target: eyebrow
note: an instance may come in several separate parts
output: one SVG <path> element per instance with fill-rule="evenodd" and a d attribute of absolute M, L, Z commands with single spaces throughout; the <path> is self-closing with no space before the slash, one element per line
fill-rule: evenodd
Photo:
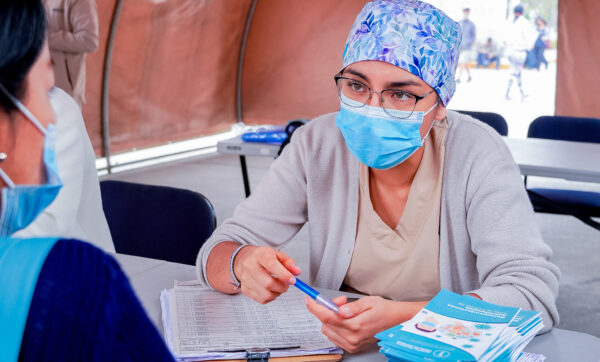
<path fill-rule="evenodd" d="M 361 78 L 368 82 L 369 82 L 369 80 L 367 76 L 359 72 L 352 69 L 347 69 L 343 71 L 352 74 Z"/>
<path fill-rule="evenodd" d="M 388 87 L 394 87 L 392 88 L 398 87 L 415 86 L 419 86 L 421 85 L 419 82 L 411 80 L 406 80 L 408 81 L 394 82 L 388 83 Z"/>
<path fill-rule="evenodd" d="M 386 88 L 406 87 L 407 86 L 418 86 L 422 85 L 417 81 L 413 80 L 407 80 L 405 81 L 401 81 L 391 82 L 387 84 Z M 365 75 L 353 69 L 347 69 L 343 72 L 346 72 L 354 75 L 363 79 L 367 82 L 369 82 L 369 78 Z"/>

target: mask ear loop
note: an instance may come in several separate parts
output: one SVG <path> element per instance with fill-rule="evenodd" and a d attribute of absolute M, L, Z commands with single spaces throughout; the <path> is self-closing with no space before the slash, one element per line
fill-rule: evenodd
<path fill-rule="evenodd" d="M 10 179 L 6 173 L 0 168 L 0 177 L 6 184 L 9 188 L 14 188 L 15 186 L 14 182 Z"/>
<path fill-rule="evenodd" d="M 436 121 L 434 120 L 431 124 L 426 134 L 421 141 L 423 145 L 428 137 L 433 126 Z M 436 103 L 423 115 L 426 115 L 430 113 L 438 104 L 437 100 Z"/>
<path fill-rule="evenodd" d="M 22 103 L 8 92 L 4 86 L 0 82 L 0 90 L 5 94 L 7 98 L 9 98 L 18 109 L 37 127 L 44 136 L 47 136 L 47 131 L 42 125 L 39 121 Z"/>
<path fill-rule="evenodd" d="M 3 84 L 0 83 L 0 90 L 4 93 L 6 97 L 10 99 L 20 112 L 33 123 L 44 136 L 47 136 L 47 131 L 41 124 L 37 118 L 17 99 L 9 93 L 6 89 Z M 5 172 L 0 168 L 0 178 L 5 182 L 8 187 L 13 188 L 15 187 L 15 184 Z M 0 163 L 6 159 L 6 153 L 0 153 Z"/>

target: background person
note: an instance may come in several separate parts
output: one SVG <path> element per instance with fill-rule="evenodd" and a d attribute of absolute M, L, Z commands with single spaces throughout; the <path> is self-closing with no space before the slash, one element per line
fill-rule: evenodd
<path fill-rule="evenodd" d="M 506 42 L 507 56 L 511 66 L 508 85 L 505 97 L 507 100 L 511 100 L 510 93 L 513 82 L 516 82 L 520 92 L 522 101 L 527 96 L 523 89 L 522 80 L 522 73 L 526 60 L 528 51 L 532 48 L 535 37 L 532 26 L 529 22 L 523 15 L 524 9 L 522 5 L 518 5 L 513 9 L 514 17 L 508 23 L 506 29 Z"/>
<path fill-rule="evenodd" d="M 48 37 L 56 83 L 56 86 L 62 89 L 72 96 L 80 106 L 85 103 L 86 68 L 85 66 L 86 53 L 91 53 L 96 51 L 98 47 L 98 23 L 97 8 L 95 0 L 43 0 L 45 5 L 48 18 Z"/>
<path fill-rule="evenodd" d="M 460 46 L 459 61 L 458 66 L 459 70 L 456 82 L 460 82 L 463 71 L 466 71 L 468 77 L 467 82 L 471 82 L 471 74 L 469 68 L 469 62 L 474 60 L 472 47 L 476 39 L 476 26 L 469 18 L 470 12 L 470 8 L 464 8 L 463 11 L 464 18 L 459 22 L 462 32 L 462 41 Z"/>
<path fill-rule="evenodd" d="M 5 0 L 0 3 L 0 116 L 0 266 L 0 348 L 2 361 L 174 361 L 157 330 L 148 318 L 116 261 L 99 249 L 87 243 L 55 238 L 20 239 L 10 237 L 30 223 L 55 199 L 62 185 L 56 166 L 55 147 L 56 125 L 49 94 L 54 82 L 49 50 L 45 40 L 46 28 L 44 8 L 40 0 Z"/>
<path fill-rule="evenodd" d="M 496 64 L 496 69 L 499 69 L 500 65 L 500 59 L 498 51 L 498 48 L 494 42 L 492 38 L 488 38 L 485 44 L 482 44 L 479 48 L 478 52 L 477 67 L 487 67 L 491 64 L 495 62 Z"/>
<path fill-rule="evenodd" d="M 538 71 L 542 63 L 544 64 L 546 69 L 548 68 L 548 62 L 545 57 L 544 53 L 547 48 L 549 48 L 549 42 L 548 35 L 546 29 L 547 23 L 542 17 L 537 17 L 535 21 L 538 33 L 538 37 L 537 38 L 534 46 L 535 62 L 534 66 Z"/>
<path fill-rule="evenodd" d="M 273 300 L 295 283 L 295 276 L 302 274 L 294 259 L 278 250 L 291 240 L 305 223 L 309 222 L 309 270 L 304 271 L 306 281 L 320 288 L 355 290 L 368 296 L 347 304 L 345 295 L 334 299 L 340 307 L 339 315 L 309 300 L 308 309 L 321 320 L 323 333 L 334 343 L 352 353 L 375 343 L 374 334 L 412 318 L 441 288 L 472 295 L 489 302 L 540 311 L 547 331 L 559 322 L 555 302 L 558 289 L 559 269 L 549 261 L 553 251 L 544 243 L 518 169 L 511 154 L 497 132 L 481 122 L 445 108 L 454 94 L 457 53 L 461 37 L 459 25 L 433 6 L 417 1 L 376 0 L 366 4 L 351 28 L 343 56 L 343 65 L 335 77 L 341 107 L 339 112 L 320 116 L 299 129 L 251 196 L 238 205 L 233 216 L 217 228 L 198 253 L 197 270 L 199 278 L 218 291 L 232 294 L 241 292 L 262 304 Z"/>

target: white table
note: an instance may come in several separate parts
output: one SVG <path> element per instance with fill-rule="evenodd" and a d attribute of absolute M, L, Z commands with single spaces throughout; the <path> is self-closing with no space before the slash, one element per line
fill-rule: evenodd
<path fill-rule="evenodd" d="M 550 177 L 568 179 L 566 180 L 600 183 L 600 144 L 540 139 L 529 138 L 525 139 L 516 139 L 503 137 L 523 175 Z M 217 147 L 217 152 L 223 154 L 232 154 L 240 156 L 240 160 L 246 196 L 250 193 L 245 156 L 256 156 L 277 157 L 280 145 L 272 144 L 245 142 L 239 136 L 218 142 Z"/>
<path fill-rule="evenodd" d="M 217 152 L 223 154 L 233 154 L 239 156 L 244 186 L 245 194 L 247 198 L 250 194 L 250 188 L 245 156 L 259 156 L 277 158 L 280 147 L 280 144 L 274 144 L 254 142 L 243 142 L 240 135 L 239 136 L 225 140 L 217 142 Z"/>
<path fill-rule="evenodd" d="M 115 254 L 124 271 L 129 277 L 132 285 L 150 318 L 162 334 L 161 311 L 159 297 L 161 290 L 172 288 L 174 280 L 192 280 L 196 278 L 195 267 L 187 265 L 173 263 L 157 260 L 119 254 Z M 537 337 L 526 347 L 525 351 L 546 355 L 546 362 L 561 361 L 598 361 L 600 357 L 600 339 L 583 333 L 558 329 Z M 376 345 L 372 349 L 356 355 L 344 354 L 344 360 L 357 362 L 386 361 L 385 357 L 378 352 Z M 331 297 L 340 293 L 336 291 L 321 291 Z"/>
<path fill-rule="evenodd" d="M 521 139 L 504 138 L 504 139 L 523 175 L 550 177 L 568 179 L 566 180 L 600 183 L 600 144 L 540 139 L 533 138 Z"/>

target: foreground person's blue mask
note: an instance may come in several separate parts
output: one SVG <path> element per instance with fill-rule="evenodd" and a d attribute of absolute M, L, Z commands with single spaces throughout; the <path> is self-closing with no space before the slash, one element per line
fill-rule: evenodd
<path fill-rule="evenodd" d="M 1 190 L 0 229 L 0 236 L 9 236 L 26 227 L 47 207 L 54 201 L 62 185 L 58 172 L 54 148 L 55 148 L 56 129 L 55 124 L 50 124 L 46 130 L 39 121 L 19 100 L 14 97 L 0 84 L 0 89 L 14 104 L 23 114 L 30 121 L 45 135 L 43 150 L 43 161 L 46 171 L 46 183 L 39 185 L 16 185 L 0 167 L 0 177 L 7 186 Z"/>
<path fill-rule="evenodd" d="M 341 108 L 336 117 L 336 123 L 342 134 L 349 150 L 361 162 L 369 167 L 379 169 L 388 169 L 401 163 L 411 156 L 423 143 L 430 131 L 421 139 L 420 130 L 424 117 L 436 107 L 438 102 L 427 111 L 415 111 L 409 116 L 407 111 L 387 111 L 391 114 L 386 113 L 383 108 L 367 106 L 349 99 L 341 95 L 345 99 L 341 104 Z M 346 105 L 356 103 L 357 108 Z"/>

